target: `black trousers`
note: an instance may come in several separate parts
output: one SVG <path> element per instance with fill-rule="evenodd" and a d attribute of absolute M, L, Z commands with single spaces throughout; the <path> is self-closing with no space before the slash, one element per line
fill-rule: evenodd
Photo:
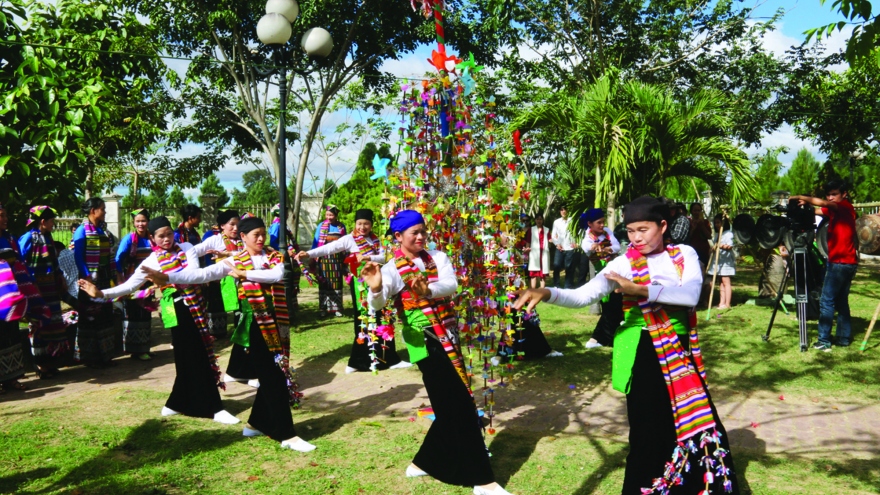
<path fill-rule="evenodd" d="M 251 324 L 249 338 L 249 359 L 260 381 L 260 386 L 257 392 L 248 422 L 252 427 L 260 431 L 274 440 L 281 441 L 297 436 L 294 427 L 286 378 L 280 368 L 275 364 L 274 355 L 270 352 L 258 326 L 255 321 Z"/>
<path fill-rule="evenodd" d="M 430 428 L 412 463 L 439 481 L 450 484 L 464 486 L 486 485 L 496 481 L 482 435 L 482 423 L 476 412 L 473 400 L 440 343 L 430 337 L 426 339 L 428 356 L 416 363 L 423 374 L 423 381 L 436 418 Z"/>
<path fill-rule="evenodd" d="M 612 291 L 607 302 L 601 302 L 602 313 L 593 332 L 592 337 L 600 344 L 607 347 L 613 345 L 614 333 L 624 319 L 623 306 L 623 295 Z"/>
<path fill-rule="evenodd" d="M 651 487 L 654 478 L 662 477 L 666 461 L 670 461 L 676 442 L 676 435 L 670 400 L 658 359 L 648 332 L 642 330 L 634 365 L 630 393 L 626 395 L 628 420 L 630 425 L 630 451 L 627 457 L 622 495 L 641 495 L 641 488 Z M 703 454 L 701 450 L 690 457 L 691 470 L 684 474 L 685 483 L 671 490 L 672 495 L 696 495 L 704 489 L 703 476 L 706 469 L 698 464 Z M 721 446 L 730 452 L 727 435 L 710 396 L 709 401 L 718 430 L 722 434 Z M 739 495 L 739 485 L 734 468 L 732 455 L 728 453 L 723 462 L 732 471 L 728 477 L 733 483 L 733 494 Z M 717 477 L 711 493 L 723 493 L 721 486 L 723 478 Z"/>
<path fill-rule="evenodd" d="M 182 300 L 175 303 L 175 307 L 178 325 L 170 329 L 172 338 L 176 375 L 172 391 L 166 403 L 167 407 L 187 416 L 207 418 L 213 418 L 215 414 L 223 409 L 219 392 L 214 374 L 210 367 L 207 351 L 200 332 L 194 323 L 191 313 Z"/>
<path fill-rule="evenodd" d="M 360 371 L 369 371 L 371 366 L 370 349 L 366 341 L 359 344 L 357 340 L 361 330 L 361 324 L 359 306 L 359 300 L 355 289 L 354 280 L 349 284 L 355 311 L 354 322 L 354 337 L 350 357 L 347 365 Z M 378 369 L 386 369 L 401 362 L 401 359 L 396 351 L 395 339 L 387 341 L 377 336 L 378 346 L 376 353 L 379 360 Z M 377 314 L 377 324 L 381 324 L 379 318 Z"/>

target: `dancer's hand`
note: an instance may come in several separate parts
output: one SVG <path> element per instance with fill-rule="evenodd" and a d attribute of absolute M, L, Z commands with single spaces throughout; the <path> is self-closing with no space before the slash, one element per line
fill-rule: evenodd
<path fill-rule="evenodd" d="M 370 288 L 372 292 L 377 293 L 381 291 L 382 287 L 382 283 L 381 266 L 375 262 L 369 261 L 361 268 L 361 277 Z"/>
<path fill-rule="evenodd" d="M 247 280 L 247 272 L 240 269 L 230 261 L 227 260 L 225 263 L 231 270 L 227 275 L 240 280 Z"/>
<path fill-rule="evenodd" d="M 103 292 L 92 282 L 88 280 L 84 279 L 79 279 L 78 284 L 79 288 L 88 294 L 91 298 L 99 299 L 104 297 Z"/>
<path fill-rule="evenodd" d="M 145 278 L 151 282 L 158 287 L 163 287 L 169 285 L 169 279 L 168 275 L 162 272 L 142 265 L 140 268 L 141 272 L 146 273 Z"/>
<path fill-rule="evenodd" d="M 413 291 L 420 297 L 425 297 L 429 295 L 430 291 L 427 279 L 424 275 L 420 273 L 414 277 L 411 281 L 410 285 Z"/>
<path fill-rule="evenodd" d="M 295 255 L 295 258 L 299 261 L 304 261 L 310 258 L 306 251 L 301 251 Z"/>
<path fill-rule="evenodd" d="M 541 302 L 548 300 L 551 294 L 549 290 L 544 288 L 539 289 L 530 289 L 514 292 L 517 298 L 513 305 L 516 310 L 520 310 L 526 307 L 527 312 L 532 312 L 537 305 Z"/>
<path fill-rule="evenodd" d="M 612 271 L 604 275 L 607 280 L 617 283 L 619 287 L 615 292 L 631 295 L 645 297 L 649 295 L 648 290 L 648 286 L 635 284 L 635 283 Z"/>

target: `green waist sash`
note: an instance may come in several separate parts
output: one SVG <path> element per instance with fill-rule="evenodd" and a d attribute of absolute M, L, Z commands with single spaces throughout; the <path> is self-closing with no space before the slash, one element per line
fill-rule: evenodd
<path fill-rule="evenodd" d="M 415 363 L 427 357 L 427 350 L 426 346 L 424 328 L 431 326 L 431 322 L 420 309 L 404 310 L 404 317 L 406 321 L 402 322 L 403 328 L 402 333 L 408 350 L 410 363 Z"/>
<path fill-rule="evenodd" d="M 250 345 L 249 335 L 251 326 L 254 321 L 254 315 L 252 307 L 247 299 L 239 299 L 241 315 L 230 339 L 231 342 L 238 344 L 244 347 L 249 347 Z"/>
<path fill-rule="evenodd" d="M 625 394 L 629 394 L 632 377 L 632 371 L 640 338 L 645 326 L 645 321 L 641 309 L 637 305 L 625 314 L 625 319 L 621 326 L 617 329 L 614 337 L 612 367 L 612 385 L 614 389 Z M 688 314 L 684 311 L 678 311 L 667 314 L 679 338 L 688 339 Z"/>

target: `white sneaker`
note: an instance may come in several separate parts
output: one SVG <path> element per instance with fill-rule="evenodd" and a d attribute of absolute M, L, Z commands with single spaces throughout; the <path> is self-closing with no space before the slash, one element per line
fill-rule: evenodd
<path fill-rule="evenodd" d="M 251 380 L 247 380 L 247 385 L 254 388 L 259 388 L 260 386 L 260 384 L 259 379 L 249 379 Z"/>
<path fill-rule="evenodd" d="M 391 369 L 403 369 L 408 368 L 412 366 L 412 363 L 404 361 L 400 362 L 388 368 Z"/>
<path fill-rule="evenodd" d="M 261 431 L 254 429 L 253 429 L 246 426 L 243 429 L 243 436 L 246 437 L 255 437 L 264 435 Z"/>
<path fill-rule="evenodd" d="M 180 413 L 167 407 L 163 407 L 161 411 L 161 416 L 165 417 L 180 414 Z"/>
<path fill-rule="evenodd" d="M 337 311 L 334 314 L 335 317 L 341 317 L 344 315 L 341 312 Z"/>
<path fill-rule="evenodd" d="M 592 339 L 586 343 L 585 346 L 586 349 L 599 348 L 603 347 L 603 345 Z"/>
<path fill-rule="evenodd" d="M 514 495 L 507 491 L 499 485 L 493 490 L 488 490 L 479 486 L 475 486 L 473 492 L 474 495 Z"/>
<path fill-rule="evenodd" d="M 222 410 L 214 414 L 213 420 L 216 422 L 229 425 L 236 424 L 240 422 L 240 420 L 225 410 Z"/>
<path fill-rule="evenodd" d="M 346 365 L 345 374 L 350 374 L 360 371 L 357 369 Z"/>
<path fill-rule="evenodd" d="M 564 355 L 560 352 L 556 351 L 551 351 L 550 353 L 545 356 L 548 357 L 561 357 Z"/>
<path fill-rule="evenodd" d="M 235 378 L 227 374 L 224 374 L 223 381 L 224 383 L 243 382 L 246 380 L 242 379 Z"/>
<path fill-rule="evenodd" d="M 406 472 L 406 477 L 412 478 L 415 477 L 427 476 L 427 473 L 411 464 L 407 467 Z"/>
<path fill-rule="evenodd" d="M 281 442 L 281 448 L 285 449 L 289 449 L 301 452 L 309 452 L 315 450 L 316 446 L 313 445 L 300 438 L 290 439 Z"/>

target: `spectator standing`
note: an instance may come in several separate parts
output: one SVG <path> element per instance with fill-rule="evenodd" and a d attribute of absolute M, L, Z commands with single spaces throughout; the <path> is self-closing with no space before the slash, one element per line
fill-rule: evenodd
<path fill-rule="evenodd" d="M 829 352 L 831 348 L 831 329 L 835 311 L 837 311 L 837 328 L 835 345 L 845 347 L 851 344 L 851 332 L 850 309 L 848 299 L 851 283 L 857 270 L 858 260 L 856 249 L 855 212 L 848 195 L 848 185 L 840 180 L 832 180 L 825 185 L 826 199 L 800 195 L 791 196 L 802 205 L 807 204 L 815 206 L 815 213 L 829 219 L 828 236 L 828 260 L 820 302 L 820 313 L 818 327 L 818 341 L 814 344 L 813 349 Z"/>
<path fill-rule="evenodd" d="M 670 210 L 672 214 L 672 218 L 669 231 L 669 235 L 672 243 L 677 245 L 680 244 L 687 244 L 690 236 L 690 221 L 685 212 L 685 207 L 683 203 L 675 203 Z"/>
<path fill-rule="evenodd" d="M 526 234 L 526 245 L 525 250 L 528 255 L 528 270 L 532 288 L 539 284 L 541 288 L 545 288 L 545 279 L 550 270 L 549 256 L 550 236 L 550 229 L 544 226 L 544 219 L 543 214 L 539 213 L 534 217 L 535 225 L 530 228 Z"/>
<path fill-rule="evenodd" d="M 565 282 L 564 289 L 572 288 L 574 284 L 577 245 L 569 229 L 569 225 L 570 221 L 566 207 L 562 206 L 560 209 L 560 217 L 554 221 L 551 236 L 551 241 L 555 244 L 557 249 L 554 258 L 553 268 L 554 278 L 554 286 L 559 287 L 559 277 L 560 271 L 565 270 Z"/>
<path fill-rule="evenodd" d="M 690 238 L 687 243 L 696 251 L 700 261 L 704 265 L 706 265 L 711 251 L 709 241 L 712 235 L 711 227 L 704 215 L 703 207 L 701 203 L 692 203 L 690 206 L 691 219 L 690 217 Z"/>
<path fill-rule="evenodd" d="M 721 285 L 719 291 L 719 302 L 718 309 L 726 309 L 730 308 L 732 299 L 732 292 L 731 277 L 735 275 L 735 254 L 733 249 L 734 239 L 733 233 L 730 228 L 729 220 L 718 214 L 713 219 L 714 227 L 716 232 L 723 227 L 723 231 L 720 238 L 719 245 L 710 258 L 706 274 L 714 276 L 716 272 L 715 254 L 718 256 L 717 269 L 718 274 L 721 278 Z"/>

